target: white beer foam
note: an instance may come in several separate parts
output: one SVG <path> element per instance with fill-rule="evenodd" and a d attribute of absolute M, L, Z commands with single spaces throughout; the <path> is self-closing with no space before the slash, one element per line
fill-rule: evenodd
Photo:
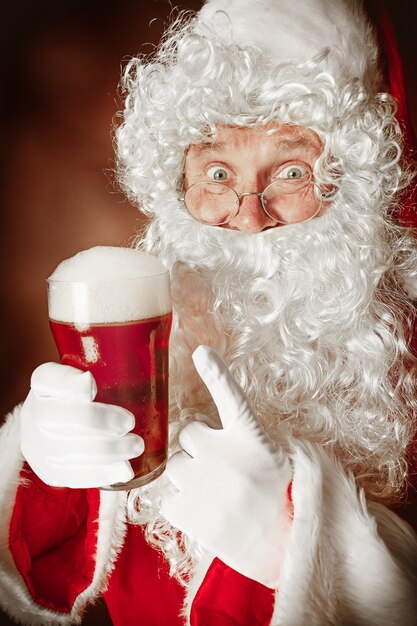
<path fill-rule="evenodd" d="M 80 330 L 88 328 L 92 324 L 125 322 L 151 318 L 168 313 L 171 309 L 168 273 L 159 259 L 142 251 L 126 248 L 99 246 L 81 252 L 72 257 L 61 262 L 48 279 L 48 295 L 49 315 L 52 320 L 68 323 L 74 323 Z"/>

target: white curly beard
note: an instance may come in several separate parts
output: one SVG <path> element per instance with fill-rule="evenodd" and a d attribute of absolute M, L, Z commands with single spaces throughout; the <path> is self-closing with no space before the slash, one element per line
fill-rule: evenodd
<path fill-rule="evenodd" d="M 255 236 L 200 224 L 179 210 L 178 205 L 162 213 L 152 224 L 147 234 L 146 247 L 161 257 L 172 270 L 172 293 L 176 315 L 171 344 L 171 397 L 173 418 L 188 409 L 215 416 L 216 412 L 192 365 L 191 353 L 201 343 L 214 347 L 224 358 L 251 401 L 261 423 L 271 438 L 280 441 L 289 435 L 315 440 L 334 448 L 345 464 L 358 477 L 377 473 L 382 458 L 391 458 L 396 467 L 402 457 L 409 434 L 405 425 L 407 408 L 398 397 L 393 397 L 389 374 L 393 361 L 400 358 L 398 352 L 402 330 L 394 319 L 388 320 L 389 311 L 377 293 L 382 281 L 393 274 L 390 248 L 384 238 L 383 221 L 375 217 L 357 227 L 344 217 L 350 209 L 338 199 L 327 214 L 313 221 L 288 227 L 271 229 Z"/>
<path fill-rule="evenodd" d="M 176 312 L 171 342 L 170 390 L 172 430 L 171 451 L 178 445 L 177 435 L 182 425 L 200 413 L 217 420 L 216 410 L 192 363 L 191 353 L 201 343 L 211 345 L 222 355 L 249 398 L 261 424 L 270 437 L 285 447 L 290 436 L 318 442 L 336 453 L 339 460 L 371 497 L 385 501 L 393 500 L 402 488 L 406 449 L 411 437 L 409 411 L 416 409 L 413 382 L 408 379 L 402 362 L 406 351 L 401 323 L 393 317 L 378 292 L 385 280 L 390 294 L 395 284 L 392 244 L 383 240 L 388 236 L 380 218 L 363 219 L 359 225 L 344 218 L 350 211 L 341 201 L 336 201 L 327 214 L 311 222 L 249 235 L 201 225 L 174 206 L 165 208 L 152 223 L 141 245 L 161 257 L 171 270 L 173 303 Z M 184 536 L 180 546 L 176 532 L 160 513 L 159 504 L 165 481 L 164 477 L 140 490 L 134 490 L 129 497 L 129 517 L 132 522 L 146 524 L 148 541 L 163 551 L 175 576 L 185 584 L 203 552 L 200 547 Z M 390 377 L 391 367 L 400 373 L 396 392 Z"/>

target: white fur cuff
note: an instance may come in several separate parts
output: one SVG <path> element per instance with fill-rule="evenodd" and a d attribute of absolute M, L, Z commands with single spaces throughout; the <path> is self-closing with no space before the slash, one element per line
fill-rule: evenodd
<path fill-rule="evenodd" d="M 122 546 L 125 533 L 125 492 L 100 492 L 99 525 L 95 571 L 90 585 L 78 596 L 70 613 L 59 613 L 36 604 L 29 592 L 16 566 L 9 548 L 9 530 L 17 491 L 20 481 L 20 474 L 24 461 L 20 451 L 20 405 L 8 417 L 0 432 L 0 448 L 2 452 L 0 470 L 2 478 L 0 497 L 0 605 L 13 619 L 29 626 L 54 626 L 60 624 L 73 624 L 81 622 L 83 611 L 87 603 L 91 602 L 105 587 L 106 581 Z"/>

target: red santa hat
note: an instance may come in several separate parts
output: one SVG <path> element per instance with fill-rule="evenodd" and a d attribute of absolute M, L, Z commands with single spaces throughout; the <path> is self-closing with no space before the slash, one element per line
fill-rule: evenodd
<path fill-rule="evenodd" d="M 325 48 L 329 48 L 329 66 L 336 80 L 357 78 L 361 80 L 369 91 L 375 91 L 379 86 L 380 75 L 377 69 L 377 47 L 374 32 L 365 14 L 360 0 L 208 0 L 198 14 L 199 28 L 200 32 L 209 29 L 219 40 L 244 46 L 250 44 L 258 47 L 274 56 L 279 64 L 288 61 L 301 63 L 308 61 Z"/>

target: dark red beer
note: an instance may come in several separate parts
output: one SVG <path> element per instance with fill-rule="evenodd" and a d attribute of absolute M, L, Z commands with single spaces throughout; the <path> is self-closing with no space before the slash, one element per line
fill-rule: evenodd
<path fill-rule="evenodd" d="M 142 483 L 149 482 L 150 477 L 154 478 L 162 472 L 165 466 L 167 452 L 168 428 L 168 346 L 172 317 L 172 312 L 157 317 L 141 320 L 118 323 L 91 324 L 86 330 L 81 330 L 72 324 L 50 320 L 50 325 L 59 352 L 61 363 L 91 371 L 96 381 L 98 389 L 96 401 L 122 406 L 134 414 L 136 422 L 133 432 L 143 437 L 145 444 L 145 451 L 141 456 L 130 461 L 135 472 L 134 487 L 141 484 L 140 477 L 148 476 Z"/>

